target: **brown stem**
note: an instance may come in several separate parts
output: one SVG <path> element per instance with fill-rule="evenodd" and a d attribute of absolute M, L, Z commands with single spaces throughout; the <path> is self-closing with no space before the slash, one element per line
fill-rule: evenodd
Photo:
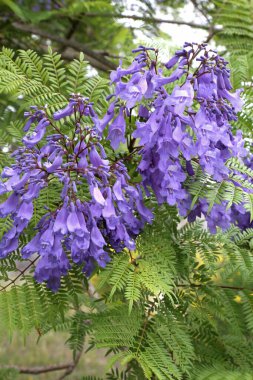
<path fill-rule="evenodd" d="M 82 350 L 80 351 L 79 351 L 75 357 L 75 358 L 71 366 L 68 366 L 70 367 L 66 369 L 65 373 L 58 378 L 58 380 L 62 380 L 74 371 L 76 367 L 77 366 L 82 354 Z"/>
<path fill-rule="evenodd" d="M 70 28 L 67 33 L 65 37 L 67 40 L 71 39 L 78 27 L 80 23 L 80 20 L 75 21 L 70 19 Z"/>
<path fill-rule="evenodd" d="M 207 38 L 205 39 L 205 43 L 209 43 L 210 41 L 214 36 L 217 31 L 217 30 L 214 29 L 213 25 L 210 25 L 209 32 Z"/>
<path fill-rule="evenodd" d="M 23 24 L 19 22 L 14 22 L 13 25 L 18 30 L 36 35 L 56 42 L 65 47 L 70 47 L 77 51 L 81 51 L 84 53 L 91 64 L 92 65 L 97 68 L 104 71 L 112 70 L 116 68 L 116 65 L 112 62 L 106 59 L 101 53 L 93 51 L 85 45 L 74 40 L 69 40 L 65 38 L 61 37 L 56 33 L 52 34 L 44 30 L 42 30 L 32 25 Z"/>
<path fill-rule="evenodd" d="M 21 374 L 30 374 L 37 375 L 50 372 L 64 370 L 70 370 L 71 367 L 72 369 L 74 365 L 75 368 L 74 362 L 70 362 L 72 363 L 68 363 L 60 365 L 54 365 L 42 367 L 29 367 L 9 366 L 1 366 L 0 368 L 3 369 L 14 369 L 17 371 Z"/>
<path fill-rule="evenodd" d="M 39 256 L 37 257 L 28 264 L 30 265 L 28 265 L 22 270 L 20 272 L 14 279 L 10 280 L 10 282 L 3 287 L 1 287 L 0 291 L 4 291 L 6 289 L 10 286 L 16 283 L 17 280 L 32 266 L 33 266 L 34 263 L 38 260 Z"/>
<path fill-rule="evenodd" d="M 84 14 L 84 16 L 89 17 L 99 17 L 108 18 L 113 17 L 111 18 L 126 19 L 130 19 L 138 21 L 150 22 L 151 23 L 164 23 L 178 25 L 184 25 L 189 26 L 193 28 L 209 30 L 209 25 L 203 24 L 199 24 L 191 22 L 184 21 L 178 20 L 164 19 L 160 18 L 143 16 L 131 15 L 120 14 L 106 13 L 98 13 L 88 12 Z"/>
<path fill-rule="evenodd" d="M 198 12 L 202 14 L 206 19 L 209 22 L 210 21 L 208 15 L 205 11 L 205 10 L 201 8 L 199 4 L 198 4 L 196 0 L 191 0 L 191 2 L 195 8 L 196 8 Z"/>

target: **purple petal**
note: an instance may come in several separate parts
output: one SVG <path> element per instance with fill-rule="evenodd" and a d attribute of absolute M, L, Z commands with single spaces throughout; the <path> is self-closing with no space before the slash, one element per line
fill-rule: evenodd
<path fill-rule="evenodd" d="M 4 202 L 0 205 L 0 217 L 2 218 L 6 216 L 15 211 L 18 205 L 19 198 L 18 194 L 14 193 L 12 194 L 11 194 L 9 198 Z"/>
<path fill-rule="evenodd" d="M 100 231 L 96 225 L 93 225 L 91 232 L 91 241 L 97 246 L 102 248 L 106 243 L 103 237 L 103 236 Z"/>
<path fill-rule="evenodd" d="M 68 215 L 66 207 L 63 206 L 58 212 L 54 223 L 53 230 L 55 232 L 59 232 L 63 235 L 65 235 L 67 232 L 68 231 L 67 226 L 67 217 Z"/>
<path fill-rule="evenodd" d="M 71 116 L 74 112 L 74 105 L 78 104 L 72 100 L 65 108 L 56 112 L 55 112 L 53 116 L 54 120 L 59 120 L 68 116 Z"/>
<path fill-rule="evenodd" d="M 105 200 L 100 190 L 97 186 L 95 186 L 92 191 L 91 191 L 95 201 L 99 203 L 100 205 L 104 206 L 105 204 Z"/>
<path fill-rule="evenodd" d="M 22 219 L 20 220 L 25 220 L 29 221 L 32 218 L 33 214 L 33 204 L 31 201 L 30 203 L 22 202 L 17 213 L 17 218 Z"/>

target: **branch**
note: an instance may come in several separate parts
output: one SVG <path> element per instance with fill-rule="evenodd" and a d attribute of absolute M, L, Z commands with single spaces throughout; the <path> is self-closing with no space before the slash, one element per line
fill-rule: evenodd
<path fill-rule="evenodd" d="M 205 17 L 208 22 L 210 21 L 210 20 L 207 14 L 204 9 L 201 8 L 199 4 L 198 4 L 196 0 L 191 0 L 191 2 L 193 5 L 198 11 L 200 13 Z"/>
<path fill-rule="evenodd" d="M 113 70 L 117 67 L 114 63 L 108 60 L 99 52 L 95 52 L 87 47 L 87 46 L 74 40 L 69 40 L 65 38 L 61 37 L 56 34 L 52 34 L 44 30 L 38 28 L 31 25 L 23 24 L 19 22 L 13 22 L 14 28 L 26 33 L 30 33 L 56 42 L 65 47 L 70 47 L 78 51 L 82 51 L 86 56 L 91 65 L 100 70 L 105 71 Z"/>
<path fill-rule="evenodd" d="M 70 367 L 66 369 L 65 373 L 61 376 L 60 376 L 58 380 L 62 380 L 66 377 L 73 372 L 77 365 L 80 359 L 82 354 L 82 350 L 80 351 L 79 351 L 75 357 L 74 361 L 73 362 L 71 367 L 70 365 Z"/>
<path fill-rule="evenodd" d="M 38 375 L 51 372 L 65 370 L 64 374 L 58 379 L 61 380 L 63 379 L 68 375 L 72 373 L 76 367 L 79 361 L 83 351 L 79 351 L 73 361 L 69 363 L 58 365 L 54 365 L 42 367 L 21 367 L 13 365 L 14 366 L 1 366 L 0 369 L 12 369 L 16 370 L 19 374 L 29 374 Z"/>
<path fill-rule="evenodd" d="M 0 368 L 3 369 L 13 369 L 17 371 L 21 374 L 31 374 L 38 375 L 44 373 L 69 369 L 71 367 L 73 367 L 73 363 L 74 362 L 60 365 L 56 365 L 41 367 L 29 367 L 9 366 L 1 366 Z"/>
<path fill-rule="evenodd" d="M 10 286 L 16 283 L 16 282 L 21 276 L 25 274 L 26 270 L 27 272 L 29 268 L 33 266 L 34 263 L 38 260 L 39 256 L 37 256 L 33 261 L 29 260 L 28 259 L 29 263 L 23 270 L 19 270 L 19 273 L 15 278 L 11 279 L 10 280 L 5 286 L 0 286 L 0 291 L 4 291 L 5 290 Z"/>
<path fill-rule="evenodd" d="M 67 33 L 65 37 L 68 40 L 70 40 L 75 32 L 77 28 L 79 25 L 80 21 L 78 19 L 77 21 L 73 20 L 70 19 L 70 28 Z"/>
<path fill-rule="evenodd" d="M 65 33 L 65 38 L 66 40 L 70 40 L 74 38 L 73 37 L 76 31 L 79 26 L 80 22 L 79 20 L 73 20 L 70 18 L 69 17 L 70 27 L 66 34 Z M 69 48 L 65 46 L 62 46 L 62 49 L 59 50 L 60 55 L 61 54 Z"/>
<path fill-rule="evenodd" d="M 191 22 L 176 20 L 171 20 L 153 17 L 140 16 L 132 15 L 117 14 L 109 13 L 96 13 L 88 12 L 84 14 L 84 16 L 89 17 L 103 17 L 108 18 L 113 17 L 111 18 L 126 19 L 130 19 L 138 21 L 138 20 L 151 23 L 164 23 L 178 25 L 184 25 L 199 29 L 209 30 L 210 26 L 209 25 L 199 24 Z"/>
<path fill-rule="evenodd" d="M 205 41 L 205 43 L 209 43 L 210 41 L 214 36 L 217 31 L 217 28 L 216 31 L 212 25 L 210 25 L 210 27 L 208 35 Z"/>

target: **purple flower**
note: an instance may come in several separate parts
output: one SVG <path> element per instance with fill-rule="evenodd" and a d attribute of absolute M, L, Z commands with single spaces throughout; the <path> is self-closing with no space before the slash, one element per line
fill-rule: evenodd
<path fill-rule="evenodd" d="M 23 139 L 24 144 L 28 147 L 30 148 L 34 147 L 37 143 L 41 141 L 41 140 L 44 136 L 46 131 L 46 127 L 51 123 L 45 118 L 43 118 L 39 123 L 36 128 L 34 133 L 33 134 L 29 136 L 25 136 Z"/>
<path fill-rule="evenodd" d="M 95 201 L 96 202 L 102 206 L 106 205 L 105 204 L 105 200 L 99 188 L 97 187 L 99 186 L 92 186 L 91 189 L 91 194 L 92 194 Z"/>
<path fill-rule="evenodd" d="M 66 275 L 70 267 L 70 265 L 67 257 L 63 250 L 61 245 L 60 238 L 56 239 L 53 247 L 50 252 L 46 252 L 41 258 L 36 267 L 35 272 L 35 279 L 39 282 L 47 281 L 48 285 L 53 291 L 57 291 L 59 289 L 62 276 Z"/>
<path fill-rule="evenodd" d="M 111 195 L 111 192 L 109 188 L 107 191 L 107 197 L 105 203 L 105 205 L 102 212 L 104 218 L 107 219 L 111 217 L 112 217 L 116 216 L 115 212 L 115 208 L 114 207 Z"/>
<path fill-rule="evenodd" d="M 120 179 L 117 179 L 117 180 L 113 186 L 113 191 L 115 196 L 118 201 L 124 201 L 124 198 L 122 188 L 122 184 Z"/>
<path fill-rule="evenodd" d="M 216 86 L 214 74 L 213 70 L 209 70 L 207 71 L 204 66 L 199 72 L 199 74 L 197 78 L 197 85 L 198 83 L 197 90 L 197 96 L 200 98 L 206 98 L 208 99 L 214 97 L 212 96 L 216 94 Z"/>
<path fill-rule="evenodd" d="M 91 150 L 89 156 L 90 161 L 93 166 L 95 167 L 104 166 L 108 165 L 109 161 L 107 160 L 103 160 L 98 153 L 94 145 L 93 147 L 92 145 Z"/>
<path fill-rule="evenodd" d="M 25 259 L 29 258 L 32 254 L 39 252 L 40 248 L 40 241 L 41 235 L 42 234 L 38 233 L 32 239 L 22 250 L 22 257 Z"/>
<path fill-rule="evenodd" d="M 144 62 L 138 63 L 140 62 L 134 61 L 133 62 L 128 68 L 129 69 L 122 69 L 121 66 L 118 67 L 116 71 L 112 71 L 110 78 L 112 82 L 116 82 L 118 81 L 124 76 L 131 74 L 133 74 L 141 70 L 142 68 L 142 67 L 146 66 L 146 63 Z"/>
<path fill-rule="evenodd" d="M 29 185 L 27 192 L 23 195 L 23 200 L 27 202 L 31 201 L 39 196 L 41 190 L 44 186 L 45 185 L 41 182 L 40 182 L 33 184 L 33 183 Z"/>
<path fill-rule="evenodd" d="M 156 85 L 155 87 L 160 87 L 173 82 L 181 78 L 186 72 L 186 70 L 179 68 L 175 70 L 169 77 L 165 77 L 157 76 L 154 78 L 154 81 Z"/>
<path fill-rule="evenodd" d="M 33 218 L 33 202 L 44 188 L 54 186 L 59 189 L 59 199 L 45 207 L 45 212 L 35 227 L 36 234 L 22 250 L 23 259 L 35 254 L 40 257 L 35 270 L 35 279 L 40 282 L 45 281 L 55 292 L 59 288 L 62 276 L 66 276 L 73 262 L 80 265 L 87 276 L 98 266 L 105 267 L 115 252 L 120 252 L 124 249 L 135 250 L 135 239 L 147 223 L 152 223 L 153 213 L 146 205 L 143 195 L 155 197 L 158 204 L 166 203 L 177 207 L 179 214 L 191 220 L 204 215 L 211 232 L 215 232 L 218 226 L 226 230 L 232 222 L 243 229 L 250 225 L 249 212 L 240 205 L 235 205 L 227 212 L 227 203 L 215 204 L 210 211 L 207 199 L 200 199 L 191 210 L 192 198 L 187 187 L 199 178 L 200 170 L 212 177 L 212 181 L 220 182 L 231 178 L 233 173 L 226 164 L 230 158 L 247 156 L 241 133 L 233 135 L 230 122 L 236 120 L 236 113 L 241 107 L 240 89 L 231 94 L 230 74 L 225 60 L 203 44 L 186 43 L 164 66 L 174 71 L 167 77 L 157 64 L 154 49 L 141 46 L 134 51 L 138 54 L 127 69 L 120 67 L 110 74 L 114 89 L 106 114 L 100 118 L 89 99 L 77 94 L 72 94 L 67 106 L 51 115 L 35 106 L 25 113 L 27 119 L 24 129 L 27 133 L 35 123 L 34 132 L 26 135 L 21 146 L 11 155 L 15 162 L 3 170 L 0 185 L 0 194 L 10 193 L 0 206 L 0 218 L 10 218 L 12 226 L 4 235 L 0 243 L 0 257 L 4 258 L 17 249 L 23 232 Z M 114 150 L 126 142 L 126 127 L 129 123 L 135 147 L 121 157 L 111 150 L 105 140 L 105 130 L 108 125 L 107 139 Z M 66 125 L 73 124 L 73 129 L 64 136 L 55 122 L 51 123 L 51 119 L 64 121 L 73 115 Z M 133 161 L 132 171 L 137 168 L 139 175 L 131 179 L 128 173 L 129 160 Z M 193 74 L 188 74 L 193 65 Z M 252 190 L 242 188 L 246 193 Z M 239 180 L 235 184 L 240 187 Z"/>
<path fill-rule="evenodd" d="M 103 119 L 98 122 L 98 130 L 102 133 L 104 129 L 113 118 L 114 116 L 114 112 L 115 102 L 112 102 L 109 106 L 107 111 Z"/>
<path fill-rule="evenodd" d="M 58 155 L 54 160 L 52 164 L 48 163 L 45 163 L 44 166 L 45 166 L 48 173 L 52 173 L 56 171 L 62 164 L 63 161 L 62 156 L 63 155 Z"/>
<path fill-rule="evenodd" d="M 18 237 L 16 236 L 12 238 L 11 238 L 7 235 L 8 233 L 4 235 L 1 242 L 0 243 L 0 258 L 2 259 L 8 256 L 8 254 L 12 253 L 14 251 L 18 248 L 19 242 Z"/>
<path fill-rule="evenodd" d="M 138 116 L 144 118 L 144 119 L 148 119 L 150 115 L 149 116 L 149 112 L 148 108 L 142 105 L 140 105 L 138 112 Z"/>
<path fill-rule="evenodd" d="M 5 217 L 15 211 L 18 205 L 19 198 L 18 194 L 14 193 L 10 195 L 10 196 L 6 201 L 1 204 L 0 205 L 0 214 L 1 218 Z"/>
<path fill-rule="evenodd" d="M 111 260 L 109 254 L 103 250 L 101 248 L 100 250 L 96 250 L 94 257 L 100 267 L 105 268 L 107 263 Z"/>
<path fill-rule="evenodd" d="M 54 120 L 59 120 L 68 116 L 71 116 L 74 112 L 74 107 L 77 103 L 77 101 L 73 100 L 71 100 L 67 106 L 65 108 L 55 112 L 53 116 Z"/>
<path fill-rule="evenodd" d="M 109 128 L 108 139 L 111 141 L 111 145 L 114 150 L 116 150 L 121 142 L 124 143 L 126 142 L 125 134 L 126 124 L 123 112 L 125 108 L 121 107 L 119 113 L 119 114 L 115 119 L 110 125 Z"/>
<path fill-rule="evenodd" d="M 175 99 L 174 112 L 179 115 L 183 115 L 185 107 L 189 107 L 193 104 L 194 92 L 193 88 L 190 82 L 190 80 L 187 80 L 185 84 L 181 87 L 177 86 L 174 89 L 172 93 L 171 97 Z"/>
<path fill-rule="evenodd" d="M 106 243 L 103 237 L 103 236 L 97 226 L 94 224 L 91 230 L 91 240 L 94 245 L 98 247 L 103 248 Z"/>
<path fill-rule="evenodd" d="M 153 219 L 153 214 L 150 209 L 146 208 L 142 200 L 137 198 L 136 202 L 136 206 L 139 213 L 148 223 L 151 223 Z"/>
<path fill-rule="evenodd" d="M 242 91 L 242 89 L 238 89 L 234 94 L 230 93 L 229 91 L 224 88 L 223 90 L 219 92 L 219 95 L 228 100 L 232 105 L 236 113 L 237 112 L 241 111 L 243 105 L 243 101 L 240 97 L 240 95 Z"/>
<path fill-rule="evenodd" d="M 169 69 L 170 69 L 176 65 L 180 57 L 179 55 L 176 55 L 172 57 L 165 65 L 166 68 Z"/>
<path fill-rule="evenodd" d="M 32 173 L 26 172 L 23 176 L 22 178 L 17 181 L 18 180 L 15 180 L 15 182 L 12 186 L 12 190 L 18 191 L 22 189 L 27 183 L 30 178 L 31 174 Z M 16 179 L 17 177 L 16 173 L 15 172 L 12 178 L 14 177 Z"/>
<path fill-rule="evenodd" d="M 67 232 L 67 221 L 68 213 L 66 207 L 63 206 L 57 213 L 54 223 L 54 227 L 53 228 L 54 232 L 59 232 L 63 235 L 65 235 Z"/>
<path fill-rule="evenodd" d="M 32 202 L 28 203 L 26 202 L 22 202 L 20 205 L 20 206 L 17 211 L 17 219 L 23 220 L 27 220 L 28 221 L 32 218 L 33 212 L 33 204 Z"/>
<path fill-rule="evenodd" d="M 70 233 L 74 233 L 79 236 L 82 236 L 84 232 L 83 232 L 80 219 L 78 218 L 78 214 L 76 208 L 72 202 L 71 206 L 71 210 L 67 218 L 67 226 L 68 230 Z"/>

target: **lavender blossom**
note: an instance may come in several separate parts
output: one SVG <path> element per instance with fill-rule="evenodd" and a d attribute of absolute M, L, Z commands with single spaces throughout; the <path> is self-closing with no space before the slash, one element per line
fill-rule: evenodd
<path fill-rule="evenodd" d="M 142 195 L 130 185 L 126 167 L 122 161 L 110 162 L 101 143 L 101 122 L 87 99 L 78 95 L 72 95 L 68 106 L 52 115 L 55 121 L 51 122 L 50 116 L 46 117 L 44 112 L 35 107 L 26 115 L 29 119 L 25 129 L 31 128 L 36 123 L 34 134 L 26 136 L 23 140 L 24 145 L 12 154 L 16 162 L 3 170 L 0 190 L 2 194 L 12 192 L 0 206 L 0 218 L 10 216 L 14 226 L 4 235 L 0 244 L 1 258 L 5 257 L 18 247 L 20 236 L 32 219 L 34 210 L 33 201 L 40 196 L 40 191 L 49 186 L 52 180 L 61 187 L 61 200 L 56 208 L 46 207 L 45 212 L 35 228 L 35 235 L 22 249 L 23 258 L 28 258 L 34 254 L 40 256 L 35 271 L 35 277 L 38 282 L 46 281 L 53 291 L 59 289 L 61 278 L 67 274 L 73 263 L 81 265 L 86 274 L 91 272 L 97 265 L 103 267 L 110 261 L 109 246 L 117 252 L 125 248 L 135 249 L 134 240 L 146 222 L 152 222 L 152 214 L 139 199 Z M 109 127 L 109 138 L 114 149 L 120 141 L 124 142 L 125 126 L 124 107 L 121 107 L 118 115 Z M 72 115 L 76 118 L 76 133 L 74 138 L 59 133 L 60 128 L 54 129 L 55 122 Z M 82 199 L 83 185 L 90 190 L 86 200 Z M 110 117 L 103 123 L 108 123 L 114 115 L 114 105 L 108 113 Z M 88 115 L 94 124 L 88 128 L 85 119 Z"/>
<path fill-rule="evenodd" d="M 61 277 L 66 275 L 73 264 L 80 265 L 88 277 L 97 267 L 105 267 L 110 260 L 112 254 L 126 248 L 130 250 L 135 250 L 135 239 L 147 223 L 152 223 L 153 215 L 144 198 L 154 194 L 158 204 L 166 203 L 177 208 L 179 213 L 191 221 L 202 215 L 206 218 L 210 231 L 214 233 L 218 226 L 225 230 L 232 222 L 244 229 L 249 222 L 249 215 L 242 205 L 234 205 L 228 212 L 226 202 L 214 205 L 210 212 L 207 200 L 201 199 L 191 208 L 192 198 L 187 189 L 187 182 L 194 180 L 196 161 L 204 173 L 210 175 L 214 181 L 230 180 L 231 172 L 225 164 L 232 157 L 244 158 L 247 152 L 240 132 L 233 136 L 230 122 L 236 120 L 236 113 L 243 107 L 239 89 L 231 94 L 230 74 L 227 66 L 227 62 L 204 44 L 187 43 L 165 65 L 165 71 L 158 66 L 158 50 L 141 46 L 135 50 L 137 56 L 128 68 L 119 67 L 110 74 L 114 90 L 107 111 L 100 119 L 89 99 L 79 94 L 72 94 L 67 105 L 51 115 L 42 108 L 34 106 L 25 115 L 27 119 L 23 130 L 27 133 L 23 140 L 23 145 L 13 153 L 14 163 L 3 169 L 0 190 L 3 200 L 0 206 L 0 217 L 10 219 L 12 225 L 0 241 L 0 258 L 4 258 L 18 248 L 20 237 L 26 227 L 31 229 L 34 221 L 34 202 L 45 188 L 57 187 L 59 199 L 52 205 L 45 205 L 45 211 L 34 230 L 34 237 L 21 249 L 24 259 L 36 254 L 39 258 L 35 271 L 35 279 L 40 282 L 45 281 L 53 291 L 57 291 L 61 282 Z M 131 161 L 139 174 L 138 183 L 132 183 L 125 163 Z M 114 152 L 122 142 L 130 151 L 121 157 Z M 67 135 L 61 127 L 66 118 L 74 125 Z M 190 75 L 192 60 L 198 61 L 198 68 Z M 169 91 L 167 85 L 173 83 L 173 90 Z M 110 152 L 108 139 L 112 148 Z M 131 130 L 129 136 L 128 123 Z"/>

